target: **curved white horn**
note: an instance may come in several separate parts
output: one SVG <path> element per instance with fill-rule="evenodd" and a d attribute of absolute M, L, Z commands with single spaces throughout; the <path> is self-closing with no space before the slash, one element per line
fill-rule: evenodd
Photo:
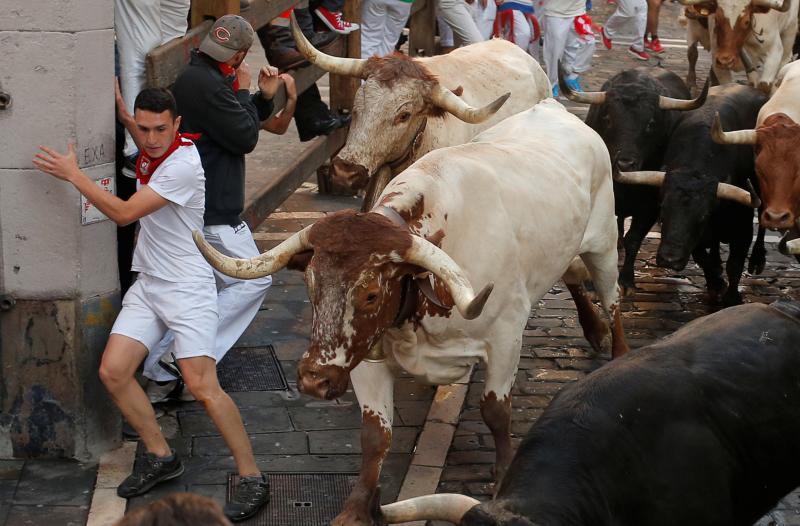
<path fill-rule="evenodd" d="M 420 266 L 428 270 L 444 282 L 453 298 L 459 311 L 464 318 L 470 320 L 479 316 L 493 288 L 493 283 L 489 283 L 476 295 L 470 283 L 457 263 L 445 252 L 430 242 L 420 236 L 412 235 L 412 245 L 405 254 L 404 261 Z"/>
<path fill-rule="evenodd" d="M 596 92 L 577 92 L 568 86 L 565 80 L 565 72 L 560 60 L 558 63 L 558 84 L 562 94 L 570 100 L 574 102 L 586 104 L 602 104 L 606 98 L 606 94 L 604 91 Z"/>
<path fill-rule="evenodd" d="M 800 239 L 793 239 L 793 240 L 786 242 L 786 250 L 787 254 L 792 255 L 800 255 Z"/>
<path fill-rule="evenodd" d="M 718 144 L 741 145 L 755 145 L 757 142 L 757 135 L 756 130 L 743 130 L 727 132 L 723 131 L 719 115 L 717 111 L 712 124 L 711 133 L 712 140 Z"/>
<path fill-rule="evenodd" d="M 290 19 L 290 24 L 293 36 L 298 50 L 313 64 L 328 72 L 340 75 L 362 78 L 366 78 L 364 70 L 366 63 L 365 59 L 342 58 L 325 54 L 316 49 L 307 39 L 298 26 L 294 12 L 292 11 Z"/>
<path fill-rule="evenodd" d="M 683 111 L 696 109 L 702 106 L 706 100 L 709 88 L 709 80 L 708 78 L 700 94 L 694 99 L 680 99 L 662 96 L 659 96 L 659 108 L 666 110 L 679 110 Z"/>
<path fill-rule="evenodd" d="M 720 199 L 724 199 L 731 200 L 749 207 L 757 207 L 759 203 L 754 203 L 749 191 L 727 183 L 718 183 L 716 196 Z"/>
<path fill-rule="evenodd" d="M 641 184 L 655 186 L 662 186 L 665 176 L 665 172 L 661 171 L 636 171 L 634 172 L 619 172 L 614 178 L 615 181 L 620 183 L 635 184 Z"/>
<path fill-rule="evenodd" d="M 782 12 L 786 12 L 790 8 L 791 0 L 752 0 L 752 4 L 757 6 L 768 7 L 777 11 Z"/>
<path fill-rule="evenodd" d="M 510 92 L 506 93 L 487 105 L 481 108 L 474 108 L 469 105 L 451 91 L 437 83 L 434 86 L 431 94 L 432 102 L 437 106 L 447 111 L 463 121 L 472 124 L 481 123 L 498 111 L 510 96 Z"/>
<path fill-rule="evenodd" d="M 382 506 L 381 510 L 384 520 L 391 524 L 423 520 L 441 520 L 459 524 L 463 516 L 473 507 L 479 504 L 478 500 L 460 494 L 434 494 L 414 498 Z"/>
<path fill-rule="evenodd" d="M 226 275 L 241 279 L 253 279 L 263 277 L 274 273 L 285 267 L 293 255 L 311 248 L 308 238 L 311 225 L 293 235 L 272 249 L 257 256 L 247 259 L 232 258 L 217 251 L 205 240 L 201 232 L 193 231 L 193 238 L 200 251 L 213 268 Z"/>

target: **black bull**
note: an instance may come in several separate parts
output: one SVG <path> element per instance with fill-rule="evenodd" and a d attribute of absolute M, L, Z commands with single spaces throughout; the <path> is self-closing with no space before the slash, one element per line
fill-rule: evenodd
<path fill-rule="evenodd" d="M 461 526 L 564 526 L 568 525 L 619 526 L 721 526 L 750 525 L 775 506 L 777 501 L 800 484 L 800 332 L 800 302 L 770 304 L 750 304 L 727 309 L 694 321 L 660 341 L 613 361 L 559 393 L 523 440 L 493 501 L 474 506 L 462 516 Z"/>
<path fill-rule="evenodd" d="M 754 88 L 732 84 L 711 88 L 704 107 L 678 115 L 664 159 L 666 172 L 661 192 L 661 241 L 657 255 L 657 265 L 681 271 L 686 265 L 690 255 L 703 270 L 709 292 L 714 300 L 721 299 L 724 305 L 734 305 L 742 302 L 738 287 L 752 238 L 754 209 L 742 204 L 717 198 L 718 183 L 727 183 L 745 189 L 749 180 L 755 181 L 753 149 L 746 145 L 733 146 L 719 145 L 712 140 L 710 131 L 715 113 L 719 113 L 721 122 L 731 130 L 754 128 L 759 110 L 766 101 L 766 96 Z M 751 267 L 762 267 L 765 256 L 762 230 L 751 261 Z M 730 253 L 726 265 L 728 287 L 722 277 L 720 243 L 729 243 Z"/>
<path fill-rule="evenodd" d="M 680 77 L 664 69 L 638 68 L 619 73 L 604 83 L 601 90 L 606 93 L 605 102 L 591 105 L 585 122 L 602 137 L 609 150 L 614 168 L 622 171 L 659 170 L 662 165 L 664 152 L 676 117 L 683 112 L 660 109 L 659 104 L 659 95 L 680 99 L 690 99 L 690 93 Z M 614 188 L 616 214 L 620 223 L 620 235 L 622 231 L 622 222 L 627 216 L 632 218 L 631 225 L 623 241 L 625 256 L 619 279 L 623 288 L 629 290 L 634 288 L 634 262 L 640 247 L 646 235 L 658 219 L 658 189 L 652 187 L 615 183 Z"/>

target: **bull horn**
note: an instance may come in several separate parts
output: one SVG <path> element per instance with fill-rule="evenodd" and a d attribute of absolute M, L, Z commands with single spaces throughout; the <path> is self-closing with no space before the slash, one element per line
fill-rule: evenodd
<path fill-rule="evenodd" d="M 791 255 L 800 255 L 800 239 L 794 239 L 786 242 L 786 254 Z"/>
<path fill-rule="evenodd" d="M 720 199 L 727 199 L 749 207 L 757 208 L 760 203 L 754 201 L 758 199 L 757 196 L 754 200 L 752 193 L 737 186 L 726 183 L 718 183 L 716 196 Z"/>
<path fill-rule="evenodd" d="M 752 0 L 752 5 L 764 7 L 768 7 L 777 11 L 781 12 L 785 12 L 789 9 L 791 4 L 791 0 Z"/>
<path fill-rule="evenodd" d="M 601 104 L 605 102 L 606 96 L 606 91 L 594 92 L 577 92 L 573 90 L 566 84 L 565 77 L 565 72 L 561 63 L 559 60 L 558 65 L 558 84 L 562 94 L 570 100 L 574 102 L 586 104 Z"/>
<path fill-rule="evenodd" d="M 680 99 L 662 96 L 659 96 L 659 108 L 666 110 L 682 110 L 680 111 L 693 110 L 699 108 L 705 103 L 708 93 L 710 80 L 707 79 L 701 92 L 697 98 L 688 100 L 684 99 Z"/>
<path fill-rule="evenodd" d="M 437 106 L 445 110 L 461 120 L 471 124 L 475 124 L 483 122 L 499 110 L 510 96 L 510 92 L 506 93 L 487 105 L 481 108 L 474 108 L 469 105 L 451 91 L 438 84 L 434 85 L 431 95 L 432 102 Z"/>
<path fill-rule="evenodd" d="M 294 12 L 292 11 L 290 19 L 290 24 L 293 36 L 298 50 L 313 64 L 330 73 L 346 76 L 361 78 L 366 78 L 365 71 L 366 60 L 362 59 L 344 58 L 328 55 L 317 50 L 307 39 L 298 26 Z"/>
<path fill-rule="evenodd" d="M 665 172 L 661 171 L 636 171 L 634 172 L 619 172 L 614 178 L 615 181 L 620 183 L 649 185 L 654 186 L 662 186 L 665 176 Z"/>
<path fill-rule="evenodd" d="M 422 267 L 431 272 L 444 282 L 453 298 L 456 306 L 461 314 L 465 319 L 470 320 L 479 316 L 493 288 L 493 283 L 489 283 L 476 295 L 469 281 L 458 264 L 444 251 L 420 236 L 412 235 L 412 245 L 407 251 L 403 261 Z"/>
<path fill-rule="evenodd" d="M 756 130 L 740 130 L 727 132 L 723 131 L 718 111 L 714 117 L 711 130 L 711 136 L 713 141 L 719 144 L 740 145 L 755 145 L 757 142 L 757 135 Z"/>
<path fill-rule="evenodd" d="M 401 523 L 422 520 L 439 520 L 459 524 L 466 513 L 472 508 L 480 503 L 478 500 L 459 494 L 436 494 L 417 497 L 382 506 L 381 510 L 384 521 L 390 524 Z"/>
<path fill-rule="evenodd" d="M 270 275 L 284 268 L 295 254 L 312 248 L 308 240 L 311 225 L 293 235 L 272 249 L 257 256 L 247 259 L 232 258 L 221 253 L 215 249 L 207 242 L 199 231 L 194 231 L 192 235 L 196 244 L 200 251 L 213 268 L 226 275 L 241 279 L 253 279 Z"/>

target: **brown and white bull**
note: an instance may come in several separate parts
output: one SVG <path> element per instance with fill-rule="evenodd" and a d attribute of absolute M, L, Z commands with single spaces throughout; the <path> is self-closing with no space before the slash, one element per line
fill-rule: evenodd
<path fill-rule="evenodd" d="M 772 96 L 762 107 L 758 115 L 755 129 L 724 132 L 717 115 L 712 130 L 712 138 L 720 144 L 749 144 L 754 146 L 756 156 L 755 169 L 761 195 L 762 205 L 759 220 L 761 226 L 776 230 L 794 230 L 793 237 L 800 231 L 798 223 L 800 216 L 800 60 L 786 65 L 779 73 L 776 84 L 777 88 Z M 793 254 L 800 254 L 800 242 L 789 240 L 788 251 Z"/>
<path fill-rule="evenodd" d="M 511 392 L 520 355 L 522 336 L 532 306 L 566 273 L 577 255 L 586 264 L 610 323 L 613 357 L 628 351 L 620 320 L 613 186 L 608 152 L 600 136 L 553 100 L 546 100 L 480 134 L 471 143 L 432 151 L 388 184 L 371 212 L 342 211 L 319 220 L 270 251 L 251 259 L 231 259 L 213 250 L 198 233 L 195 238 L 204 255 L 219 271 L 242 279 L 273 274 L 283 267 L 303 268 L 313 309 L 311 342 L 298 367 L 298 387 L 307 394 L 328 399 L 343 395 L 350 379 L 362 409 L 362 466 L 359 480 L 334 525 L 370 524 L 369 503 L 377 485 L 381 464 L 389 449 L 392 434 L 394 369 L 402 369 L 432 384 L 447 384 L 462 378 L 479 359 L 486 363 L 486 380 L 481 402 L 482 415 L 496 442 L 496 474 L 499 480 L 512 455 L 510 438 Z M 484 286 L 477 295 L 471 284 Z"/>
<path fill-rule="evenodd" d="M 368 187 L 364 210 L 369 210 L 388 180 L 431 150 L 466 143 L 479 133 L 509 116 L 528 109 L 552 93 L 547 76 L 535 59 L 513 43 L 500 39 L 494 39 L 457 49 L 446 55 L 413 59 L 400 54 L 362 59 L 343 58 L 328 56 L 313 48 L 294 23 L 293 33 L 299 49 L 312 63 L 329 72 L 364 79 L 354 98 L 351 123 L 346 144 L 332 162 L 332 176 L 337 183 L 352 189 L 364 189 L 371 178 L 377 185 L 374 192 Z M 378 173 L 382 167 L 386 168 L 378 179 Z"/>
<path fill-rule="evenodd" d="M 683 5 L 692 6 L 696 15 L 707 16 L 710 49 L 714 72 L 721 85 L 732 81 L 731 71 L 741 71 L 745 68 L 741 56 L 743 51 L 760 71 L 755 77 L 755 86 L 768 94 L 781 67 L 789 62 L 798 25 L 798 12 L 799 0 L 679 0 Z M 689 56 L 691 61 L 693 48 L 696 61 L 696 42 L 704 40 L 699 24 L 694 23 L 689 25 L 688 39 L 690 44 Z M 695 66 L 690 63 L 690 78 Z"/>

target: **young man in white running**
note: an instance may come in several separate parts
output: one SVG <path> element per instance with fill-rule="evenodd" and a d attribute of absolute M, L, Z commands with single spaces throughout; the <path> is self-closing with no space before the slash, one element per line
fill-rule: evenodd
<path fill-rule="evenodd" d="M 73 144 L 65 155 L 43 146 L 32 162 L 42 171 L 70 183 L 104 214 L 120 226 L 139 220 L 140 228 L 131 269 L 139 273 L 138 278 L 125 295 L 102 358 L 99 375 L 115 403 L 127 421 L 139 434 L 147 452 L 117 489 L 118 496 L 128 498 L 143 494 L 159 483 L 180 476 L 184 470 L 183 465 L 162 434 L 147 396 L 134 377 L 136 370 L 169 329 L 174 335 L 174 354 L 188 389 L 204 407 L 232 452 L 241 481 L 233 498 L 225 507 L 225 515 L 236 522 L 254 515 L 269 499 L 269 487 L 257 465 L 237 407 L 218 384 L 214 346 L 218 323 L 217 296 L 214 274 L 194 244 L 192 230 L 202 230 L 205 201 L 205 176 L 196 147 L 190 138 L 178 133 L 180 122 L 173 96 L 164 89 L 145 89 L 138 95 L 134 104 L 137 140 L 143 147 L 136 164 L 137 192 L 126 201 L 102 190 L 79 169 Z"/>
<path fill-rule="evenodd" d="M 612 49 L 613 41 L 617 38 L 629 38 L 633 40 L 628 49 L 628 53 L 638 60 L 647 61 L 651 56 L 645 51 L 644 42 L 644 37 L 647 21 L 648 4 L 647 0 L 617 0 L 617 7 L 614 13 L 607 19 L 606 23 L 601 29 L 601 35 L 604 46 L 608 49 Z"/>

